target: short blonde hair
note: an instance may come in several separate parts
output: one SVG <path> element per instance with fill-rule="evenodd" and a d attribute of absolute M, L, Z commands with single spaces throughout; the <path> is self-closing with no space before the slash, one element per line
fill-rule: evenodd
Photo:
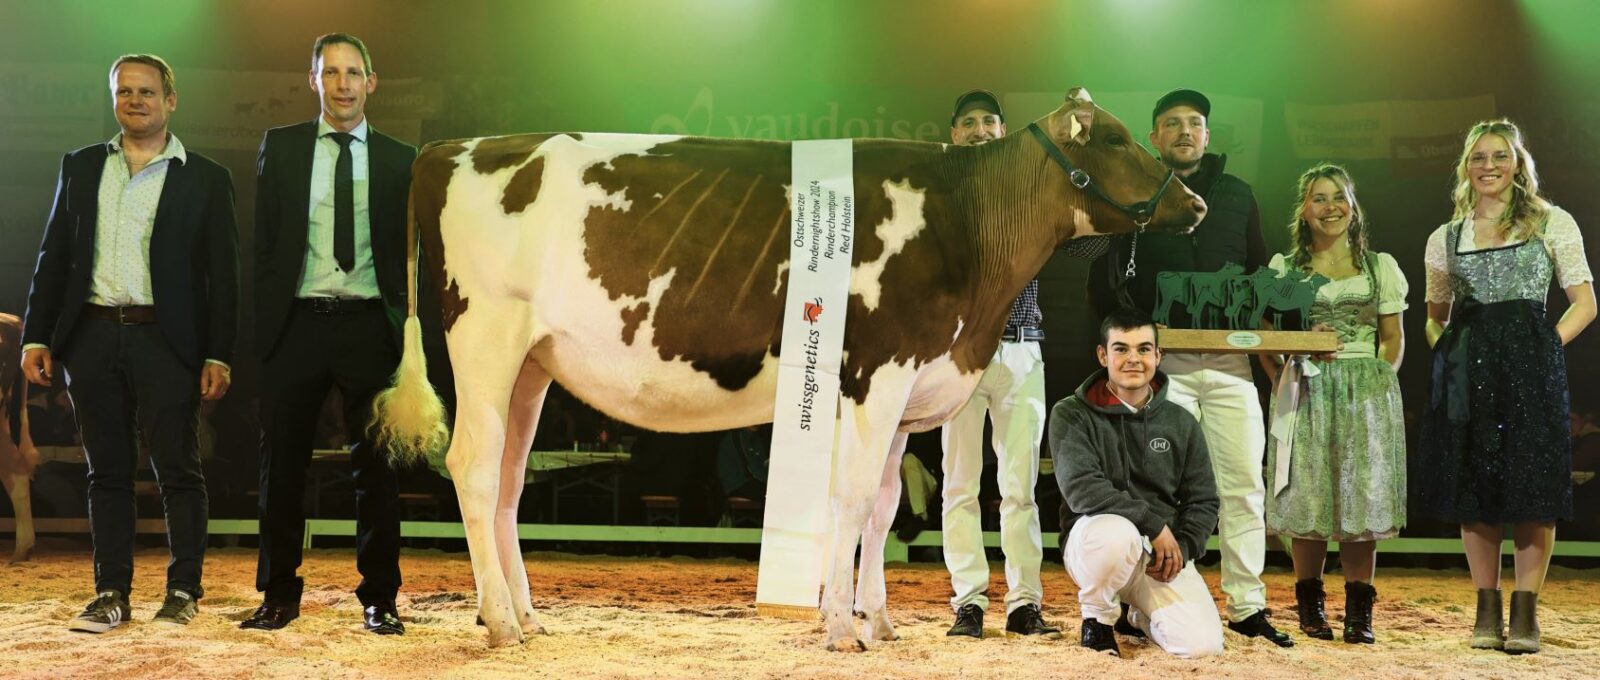
<path fill-rule="evenodd" d="M 113 90 L 115 86 L 115 79 L 117 70 L 126 63 L 137 63 L 147 65 L 156 69 L 160 74 L 164 95 L 175 93 L 175 77 L 172 69 L 166 61 L 157 55 L 151 54 L 139 53 L 137 54 L 126 54 L 116 59 L 113 63 L 108 74 Z"/>

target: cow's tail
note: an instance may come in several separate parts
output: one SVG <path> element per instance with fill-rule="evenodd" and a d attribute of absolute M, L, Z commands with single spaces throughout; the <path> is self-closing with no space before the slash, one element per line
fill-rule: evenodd
<path fill-rule="evenodd" d="M 421 462 L 444 451 L 449 441 L 449 432 L 445 422 L 446 408 L 429 381 L 418 311 L 418 238 L 413 196 L 408 201 L 407 232 L 407 317 L 404 324 L 402 357 L 389 387 L 375 396 L 369 428 L 374 442 L 397 466 Z"/>

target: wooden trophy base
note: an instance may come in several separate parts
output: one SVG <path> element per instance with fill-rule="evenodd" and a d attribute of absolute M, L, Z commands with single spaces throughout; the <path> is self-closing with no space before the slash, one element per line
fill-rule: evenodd
<path fill-rule="evenodd" d="M 1330 331 L 1249 331 L 1174 329 L 1159 330 L 1159 343 L 1163 351 L 1170 353 L 1271 354 L 1319 354 L 1338 352 L 1339 342 L 1337 333 Z"/>

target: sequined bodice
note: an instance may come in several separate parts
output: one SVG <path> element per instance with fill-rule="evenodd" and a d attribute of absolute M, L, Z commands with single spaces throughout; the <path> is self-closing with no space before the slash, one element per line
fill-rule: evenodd
<path fill-rule="evenodd" d="M 1544 303 L 1554 274 L 1554 263 L 1540 240 L 1532 239 L 1514 245 L 1457 253 L 1454 244 L 1459 243 L 1461 224 L 1451 226 L 1447 242 L 1451 245 L 1449 262 L 1450 284 L 1457 301 L 1470 296 L 1485 304 L 1520 299 Z"/>

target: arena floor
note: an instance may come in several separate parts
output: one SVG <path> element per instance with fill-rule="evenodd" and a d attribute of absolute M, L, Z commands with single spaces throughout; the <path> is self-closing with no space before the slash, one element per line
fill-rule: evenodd
<path fill-rule="evenodd" d="M 1475 597 L 1465 571 L 1380 570 L 1375 647 L 1305 640 L 1289 651 L 1229 634 L 1223 657 L 1189 663 L 1123 640 L 1125 659 L 1097 656 L 1075 646 L 1078 624 L 1073 586 L 1058 564 L 1045 572 L 1046 616 L 1069 634 L 1061 641 L 1006 639 L 1001 604 L 991 606 L 986 640 L 946 639 L 948 580 L 940 564 L 893 565 L 887 573 L 893 617 L 903 640 L 873 644 L 865 655 L 825 652 L 820 623 L 758 618 L 753 607 L 756 567 L 751 561 L 600 557 L 530 552 L 527 559 L 541 616 L 550 633 L 513 648 L 489 650 L 475 621 L 474 588 L 466 554 L 408 550 L 402 557 L 406 581 L 399 607 L 409 631 L 402 639 L 371 636 L 360 628 L 353 554 L 348 550 L 312 550 L 302 572 L 308 580 L 301 619 L 278 633 L 242 632 L 235 627 L 259 602 L 253 587 L 255 550 L 219 549 L 209 552 L 201 616 L 186 630 L 159 629 L 146 623 L 160 603 L 165 550 L 141 549 L 137 558 L 133 622 L 103 637 L 68 632 L 65 623 L 92 597 L 90 557 L 79 541 L 45 541 L 30 563 L 0 566 L 0 678 L 260 677 L 329 678 L 441 677 L 862 678 L 963 677 L 999 678 L 1234 677 L 1267 678 L 1495 678 L 1592 677 L 1600 663 L 1600 570 L 1555 569 L 1543 598 L 1544 653 L 1519 658 L 1465 647 Z M 1291 627 L 1292 574 L 1274 570 L 1267 577 L 1278 624 Z M 1334 585 L 1329 605 L 1335 619 L 1342 610 L 1342 591 Z M 1202 570 L 1216 592 L 1215 568 Z M 9 555 L 9 542 L 0 542 L 0 555 Z M 1004 592 L 999 579 L 990 592 Z"/>

